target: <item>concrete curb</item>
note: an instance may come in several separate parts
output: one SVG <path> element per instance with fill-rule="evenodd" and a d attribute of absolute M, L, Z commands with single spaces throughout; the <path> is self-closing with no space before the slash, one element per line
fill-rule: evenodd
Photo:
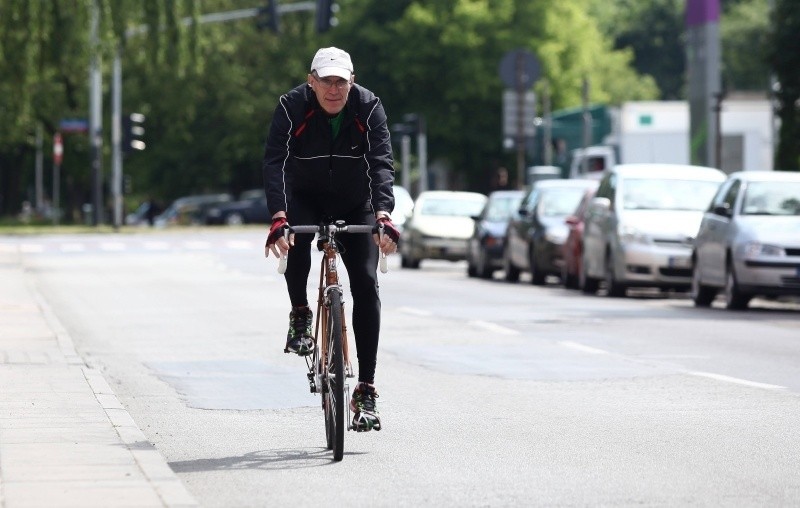
<path fill-rule="evenodd" d="M 195 507 L 199 505 L 157 449 L 149 442 L 99 371 L 87 365 L 77 352 L 72 338 L 37 287 L 35 281 L 26 271 L 18 250 L 0 252 L 0 359 L 0 462 L 0 505 L 5 507 L 60 506 L 100 507 L 137 506 Z"/>

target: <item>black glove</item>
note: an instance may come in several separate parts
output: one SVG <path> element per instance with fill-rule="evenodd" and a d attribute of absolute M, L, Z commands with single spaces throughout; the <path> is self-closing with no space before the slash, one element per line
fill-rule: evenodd
<path fill-rule="evenodd" d="M 395 244 L 399 243 L 400 236 L 400 232 L 392 222 L 388 216 L 383 216 L 378 218 L 376 222 L 376 226 L 372 229 L 374 234 L 378 234 L 380 226 L 383 226 L 383 233 L 389 236 L 389 237 Z"/>
<path fill-rule="evenodd" d="M 284 234 L 285 229 L 289 228 L 288 220 L 284 217 L 279 217 L 273 221 L 267 238 L 266 245 L 268 247 L 272 245 L 280 239 Z"/>

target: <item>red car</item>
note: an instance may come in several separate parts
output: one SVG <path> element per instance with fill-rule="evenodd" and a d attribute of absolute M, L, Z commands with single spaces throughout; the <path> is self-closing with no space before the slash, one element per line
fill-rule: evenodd
<path fill-rule="evenodd" d="M 575 211 L 565 219 L 569 230 L 567 238 L 563 246 L 563 256 L 564 262 L 562 266 L 561 280 L 566 288 L 575 289 L 579 287 L 580 274 L 582 267 L 583 239 L 584 217 L 590 203 L 596 192 L 597 187 L 595 186 L 586 191 Z"/>

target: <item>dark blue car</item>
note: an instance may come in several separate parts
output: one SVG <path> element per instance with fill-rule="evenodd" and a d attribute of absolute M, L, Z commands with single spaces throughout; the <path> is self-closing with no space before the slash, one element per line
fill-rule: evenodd
<path fill-rule="evenodd" d="M 503 269 L 503 257 L 507 226 L 510 217 L 517 210 L 524 195 L 524 191 L 518 190 L 504 190 L 491 192 L 481 213 L 473 218 L 475 222 L 474 231 L 468 242 L 467 252 L 468 274 L 471 277 L 491 278 L 495 270 Z"/>
<path fill-rule="evenodd" d="M 211 225 L 218 224 L 231 225 L 254 224 L 266 224 L 271 223 L 271 216 L 268 209 L 265 194 L 262 189 L 254 189 L 242 192 L 239 200 L 234 202 L 218 204 L 209 208 L 205 211 L 205 223 Z"/>

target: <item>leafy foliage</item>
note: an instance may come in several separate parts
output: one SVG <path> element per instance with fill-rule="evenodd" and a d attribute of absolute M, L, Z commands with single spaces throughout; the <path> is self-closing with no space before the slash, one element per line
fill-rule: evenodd
<path fill-rule="evenodd" d="M 800 4 L 795 0 L 775 0 L 772 27 L 768 42 L 768 57 L 778 83 L 775 94 L 778 105 L 778 113 L 781 123 L 775 166 L 780 169 L 800 171 L 800 70 L 800 23 Z"/>
<path fill-rule="evenodd" d="M 61 0 L 24 2 L 0 0 L 0 214 L 18 210 L 22 199 L 32 200 L 36 128 L 43 126 L 45 169 L 50 168 L 50 144 L 62 118 L 87 118 L 88 104 L 87 74 L 92 50 L 100 54 L 104 79 L 103 172 L 110 173 L 111 65 L 118 49 L 122 58 L 122 113 L 140 112 L 146 115 L 146 150 L 125 158 L 124 171 L 133 183 L 128 205 L 149 196 L 166 201 L 185 194 L 213 191 L 235 192 L 260 186 L 262 147 L 279 95 L 305 80 L 311 56 L 318 47 L 336 45 L 349 50 L 355 62 L 357 81 L 376 92 L 383 100 L 391 123 L 402 122 L 404 114 L 419 113 L 427 119 L 431 165 L 450 169 L 451 181 L 436 183 L 443 187 L 465 187 L 484 191 L 488 172 L 499 165 L 512 166 L 501 140 L 503 86 L 497 68 L 504 54 L 519 47 L 536 55 L 541 64 L 540 93 L 545 79 L 552 94 L 552 109 L 579 106 L 583 78 L 589 78 L 591 102 L 617 104 L 621 101 L 654 98 L 680 89 L 674 46 L 680 46 L 674 23 L 677 0 L 599 2 L 595 0 L 340 0 L 340 25 L 323 35 L 314 32 L 314 12 L 289 12 L 281 17 L 281 34 L 258 31 L 253 20 L 198 24 L 202 14 L 236 11 L 264 5 L 260 0 Z M 81 204 L 90 200 L 90 163 L 87 136 L 80 134 L 65 135 L 62 203 L 68 210 L 67 219 L 78 220 Z M 95 50 L 89 42 L 92 5 L 99 5 L 100 37 Z M 745 27 L 754 19 L 747 5 L 766 0 L 738 0 L 735 6 Z M 656 39 L 647 46 L 644 29 L 636 33 L 636 16 L 645 16 Z M 741 74 L 752 65 L 743 57 L 729 68 Z M 786 71 L 781 83 L 791 90 L 791 64 L 781 63 Z M 644 9 L 638 5 L 653 4 L 669 13 Z M 49 195 L 49 174 L 46 170 L 45 189 Z M 612 34 L 614 22 L 623 30 Z"/>

